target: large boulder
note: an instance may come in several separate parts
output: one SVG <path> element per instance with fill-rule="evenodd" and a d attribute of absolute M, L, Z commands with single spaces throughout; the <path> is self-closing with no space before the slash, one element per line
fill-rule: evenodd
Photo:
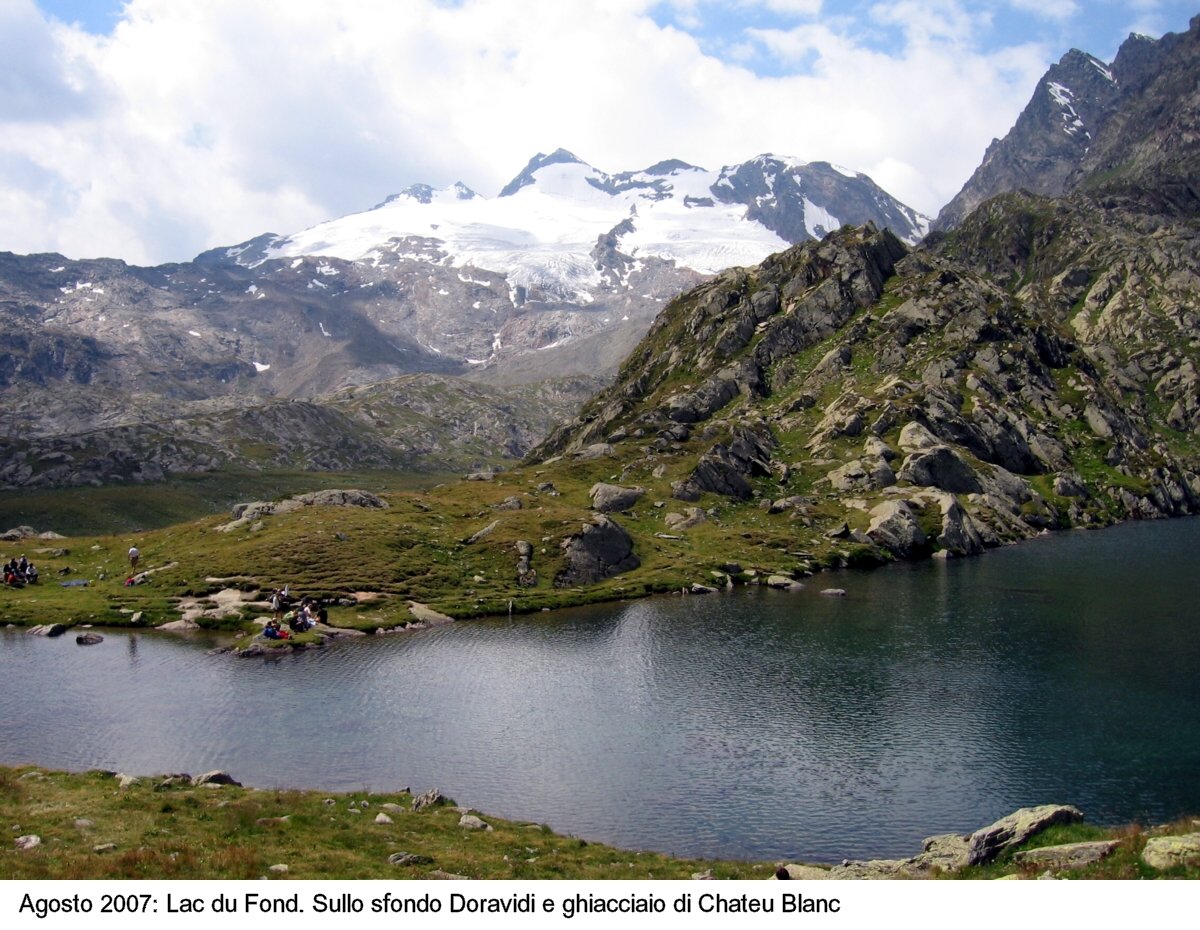
<path fill-rule="evenodd" d="M 633 553 L 633 540 L 625 530 L 607 516 L 598 513 L 591 523 L 583 526 L 580 533 L 565 538 L 562 543 L 567 563 L 555 580 L 555 587 L 564 587 L 593 584 L 606 578 L 637 568 L 641 560 Z"/>
<path fill-rule="evenodd" d="M 620 512 L 627 511 L 645 494 L 645 489 L 640 487 L 629 488 L 605 483 L 595 483 L 590 490 L 593 509 L 602 513 Z"/>
<path fill-rule="evenodd" d="M 982 552 L 985 547 L 983 538 L 974 520 L 953 495 L 944 493 L 939 500 L 942 513 L 942 530 L 936 541 L 946 551 L 955 555 L 973 555 Z"/>
<path fill-rule="evenodd" d="M 214 770 L 194 777 L 191 781 L 192 785 L 196 787 L 207 785 L 224 785 L 241 787 L 241 783 L 237 781 L 230 775 L 226 772 L 219 770 Z"/>
<path fill-rule="evenodd" d="M 979 493 L 983 488 L 974 470 L 955 451 L 943 445 L 926 450 L 912 453 L 905 459 L 897 477 L 914 485 L 935 487 L 953 493 Z"/>
<path fill-rule="evenodd" d="M 892 500 L 879 504 L 870 511 L 871 521 L 866 534 L 875 544 L 884 548 L 901 558 L 913 557 L 927 548 L 928 540 L 908 502 L 897 500 Z"/>
<path fill-rule="evenodd" d="M 901 430 L 898 443 L 902 452 L 909 453 L 928 450 L 943 444 L 920 422 L 910 421 Z"/>
<path fill-rule="evenodd" d="M 1187 835 L 1155 837 L 1147 840 L 1142 855 L 1143 861 L 1153 868 L 1161 870 L 1174 867 L 1200 864 L 1200 833 L 1185 834 Z"/>
<path fill-rule="evenodd" d="M 989 863 L 1006 850 L 1020 845 L 1036 834 L 1051 826 L 1083 821 L 1083 813 L 1074 807 L 1065 805 L 1043 805 L 1035 807 L 1022 808 L 986 827 L 977 830 L 968 837 L 968 864 L 976 865 Z"/>

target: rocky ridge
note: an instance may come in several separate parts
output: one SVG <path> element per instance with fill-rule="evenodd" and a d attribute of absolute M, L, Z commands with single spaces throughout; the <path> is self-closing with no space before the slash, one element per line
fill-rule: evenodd
<path fill-rule="evenodd" d="M 965 554 L 1053 529 L 1200 511 L 1195 375 L 1200 329 L 1194 309 L 1200 292 L 1194 221 L 1171 220 L 1130 203 L 1056 202 L 1017 197 L 978 212 L 960 231 L 933 248 L 909 251 L 886 230 L 850 229 L 774 256 L 755 269 L 731 270 L 672 303 L 623 367 L 615 384 L 589 401 L 575 422 L 553 433 L 532 458 L 572 457 L 607 442 L 627 481 L 669 480 L 672 497 L 729 513 L 753 506 L 795 537 L 798 551 L 816 533 L 842 540 L 849 561 Z"/>
<path fill-rule="evenodd" d="M 1110 65 L 1078 50 L 1071 50 L 1041 78 L 1029 103 L 1007 136 L 990 144 L 982 162 L 958 194 L 940 212 L 932 228 L 943 231 L 961 224 L 972 211 L 993 196 L 1020 191 L 1054 198 L 1082 188 L 1157 190 L 1159 197 L 1194 211 L 1198 197 L 1193 181 L 1200 169 L 1199 139 L 1200 93 L 1194 79 L 1200 60 L 1200 18 L 1196 16 L 1185 33 L 1164 35 L 1159 41 L 1135 33 L 1124 42 Z"/>
<path fill-rule="evenodd" d="M 572 414 L 599 382 L 589 378 L 558 379 L 508 387 L 492 387 L 441 375 L 407 375 L 306 400 L 273 400 L 251 406 L 234 398 L 183 407 L 189 414 L 172 416 L 164 411 L 143 421 L 60 435 L 30 435 L 1 442 L 0 488 L 49 488 L 129 482 L 160 482 L 168 477 L 227 469 L 247 470 L 296 469 L 327 471 L 398 469 L 412 471 L 465 470 L 526 454 L 551 427 Z"/>

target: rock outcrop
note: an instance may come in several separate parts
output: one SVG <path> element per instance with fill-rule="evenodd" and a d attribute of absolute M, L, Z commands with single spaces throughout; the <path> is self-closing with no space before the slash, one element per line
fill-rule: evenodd
<path fill-rule="evenodd" d="M 597 513 L 590 524 L 585 524 L 580 532 L 565 538 L 562 543 L 567 565 L 557 576 L 554 583 L 558 587 L 566 587 L 591 584 L 638 567 L 641 561 L 634 552 L 633 541 L 629 534 L 609 517 Z"/>

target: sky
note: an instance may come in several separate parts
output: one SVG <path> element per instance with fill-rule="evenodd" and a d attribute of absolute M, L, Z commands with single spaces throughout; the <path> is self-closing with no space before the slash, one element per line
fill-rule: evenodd
<path fill-rule="evenodd" d="M 117 257 L 139 265 L 188 260 L 208 248 L 235 244 L 265 232 L 285 234 L 371 206 L 416 182 L 444 188 L 458 180 L 490 198 L 536 154 L 563 147 L 603 172 L 633 171 L 672 157 L 712 169 L 767 153 L 832 162 L 862 171 L 906 204 L 933 216 L 969 178 L 990 141 L 1007 133 L 1046 68 L 1074 46 L 1109 62 L 1130 31 L 1157 37 L 1186 29 L 1197 8 L 1179 0 L 609 0 L 128 0 L 0 0 L 0 252 L 61 252 L 70 258 Z"/>

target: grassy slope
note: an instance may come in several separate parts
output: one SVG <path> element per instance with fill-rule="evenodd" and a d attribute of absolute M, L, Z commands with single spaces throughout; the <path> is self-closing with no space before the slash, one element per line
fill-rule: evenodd
<path fill-rule="evenodd" d="M 173 602 L 181 596 L 210 593 L 227 585 L 217 579 L 237 577 L 240 588 L 264 590 L 289 583 L 295 592 L 331 598 L 369 590 L 385 595 L 382 600 L 355 608 L 335 608 L 333 622 L 368 629 L 407 619 L 406 600 L 420 601 L 458 618 L 505 613 L 511 600 L 517 613 L 673 590 L 694 581 L 713 582 L 711 572 L 731 558 L 764 572 L 801 570 L 821 564 L 840 564 L 850 552 L 822 535 L 826 525 L 819 502 L 813 519 L 765 514 L 754 505 L 711 500 L 716 518 L 689 531 L 684 539 L 664 539 L 664 514 L 680 506 L 670 499 L 670 480 L 681 477 L 694 459 L 683 450 L 657 479 L 633 449 L 618 448 L 618 458 L 557 463 L 552 475 L 533 467 L 502 474 L 490 482 L 456 480 L 419 492 L 384 493 L 392 506 L 384 511 L 320 506 L 264 519 L 262 528 L 216 532 L 229 516 L 212 516 L 154 530 L 48 541 L 28 540 L 0 544 L 0 562 L 24 553 L 40 566 L 42 585 L 0 591 L 0 622 L 28 625 L 51 622 L 124 626 L 133 611 L 144 611 L 144 624 L 153 625 L 179 617 Z M 645 486 L 648 493 L 631 514 L 616 517 L 636 538 L 641 567 L 586 589 L 557 589 L 552 581 L 564 564 L 560 542 L 590 520 L 590 486 L 622 476 L 623 453 L 631 456 L 632 470 L 623 480 Z M 532 542 L 539 584 L 529 589 L 516 586 L 516 540 Z M 136 541 L 142 552 L 142 569 L 174 566 L 155 573 L 148 584 L 127 588 L 125 552 Z M 40 494 L 50 525 L 59 525 L 50 509 L 57 493 L 71 511 L 78 506 L 77 490 Z M 489 537 L 471 546 L 463 541 L 496 519 L 498 525 Z M 524 504 L 520 510 L 493 510 L 494 506 L 514 495 Z M 535 490 L 548 476 L 553 478 L 557 495 Z M 59 581 L 88 579 L 88 587 L 61 587 Z M 114 500 L 129 499 L 111 488 Z"/>
<path fill-rule="evenodd" d="M 381 878 L 427 878 L 434 870 L 483 879 L 685 879 L 703 870 L 724 879 L 764 879 L 773 875 L 773 864 L 679 859 L 656 854 L 624 851 L 555 834 L 542 825 L 506 822 L 483 815 L 493 831 L 468 830 L 459 826 L 460 810 L 444 805 L 413 814 L 408 793 L 331 795 L 308 791 L 158 787 L 152 778 L 121 790 L 109 773 L 65 774 L 26 768 L 0 768 L 0 814 L 16 835 L 36 834 L 42 844 L 24 852 L 10 843 L 0 851 L 0 879 L 251 879 L 269 875 L 271 865 L 287 865 L 286 877 L 304 879 Z M 1183 822 L 1149 832 L 1131 827 L 1112 831 L 1086 825 L 1052 828 L 1030 840 L 1024 848 L 1113 837 L 1122 841 L 1117 851 L 1098 865 L 1060 875 L 1073 878 L 1199 878 L 1200 866 L 1159 873 L 1140 862 L 1140 852 L 1150 834 L 1194 832 L 1195 823 Z M 1007 854 L 995 864 L 958 873 L 961 878 L 1034 877 L 1044 870 L 1018 867 Z M 387 857 L 404 851 L 430 860 L 404 867 L 390 864 Z M 392 824 L 374 822 L 379 812 L 387 812 Z M 384 809 L 382 804 L 397 804 L 404 810 Z"/>

